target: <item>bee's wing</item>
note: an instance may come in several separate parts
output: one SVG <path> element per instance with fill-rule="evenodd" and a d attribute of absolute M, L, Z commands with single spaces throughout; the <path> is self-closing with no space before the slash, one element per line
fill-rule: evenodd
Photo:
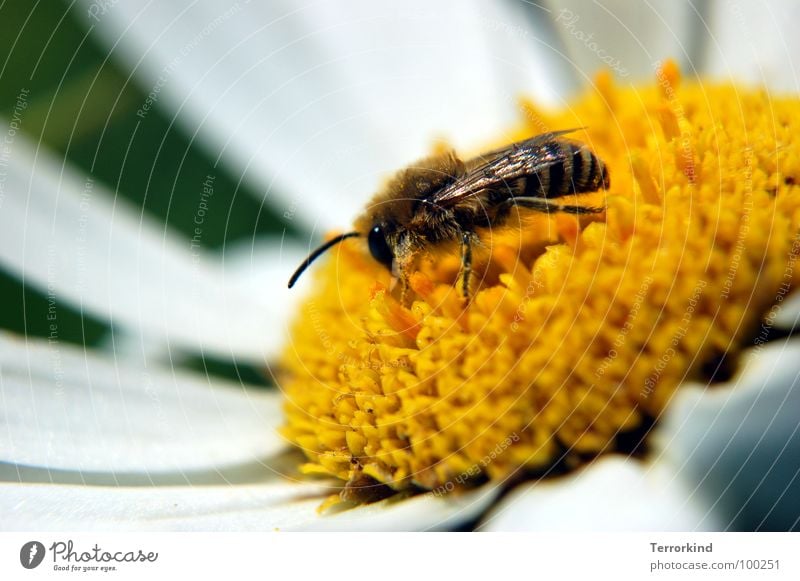
<path fill-rule="evenodd" d="M 467 197 L 475 195 L 488 189 L 502 187 L 511 187 L 517 179 L 543 171 L 550 166 L 563 161 L 569 153 L 557 143 L 557 138 L 562 135 L 576 131 L 577 128 L 541 134 L 529 139 L 484 154 L 466 164 L 474 167 L 464 175 L 442 188 L 434 192 L 426 201 L 432 205 L 447 206 L 455 204 Z"/>

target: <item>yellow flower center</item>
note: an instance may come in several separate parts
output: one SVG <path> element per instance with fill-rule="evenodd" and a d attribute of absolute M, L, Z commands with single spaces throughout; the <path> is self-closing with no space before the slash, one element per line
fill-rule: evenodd
<path fill-rule="evenodd" d="M 555 466 L 571 466 L 594 456 L 626 448 L 628 439 L 656 421 L 682 381 L 710 376 L 723 364 L 731 367 L 740 348 L 758 338 L 760 318 L 799 280 L 795 261 L 800 245 L 800 101 L 728 84 L 681 83 L 675 66 L 667 62 L 650 86 L 617 88 L 606 73 L 599 76 L 593 89 L 562 112 L 546 113 L 524 102 L 524 120 L 513 140 L 552 130 L 585 126 L 570 137 L 586 143 L 609 165 L 610 191 L 577 197 L 564 203 L 608 206 L 600 217 L 550 216 L 521 211 L 509 228 L 480 233 L 485 248 L 476 250 L 472 300 L 465 305 L 457 284 L 460 262 L 457 250 L 447 249 L 429 257 L 412 276 L 409 306 L 396 301 L 390 274 L 370 257 L 361 238 L 342 243 L 317 273 L 313 294 L 301 311 L 283 360 L 286 423 L 283 433 L 308 456 L 304 471 L 337 477 L 354 487 L 377 482 L 396 490 L 419 488 L 447 491 L 487 479 L 502 479 L 514 474 L 544 474 Z"/>

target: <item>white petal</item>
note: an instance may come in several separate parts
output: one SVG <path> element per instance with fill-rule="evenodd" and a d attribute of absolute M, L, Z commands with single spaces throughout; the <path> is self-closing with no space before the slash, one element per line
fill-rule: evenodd
<path fill-rule="evenodd" d="M 4 515 L 1 526 L 4 530 L 102 530 L 106 531 L 167 530 L 191 529 L 195 520 L 203 524 L 195 530 L 242 530 L 246 528 L 268 530 L 311 518 L 326 493 L 325 487 L 277 482 L 268 484 L 240 486 L 227 485 L 219 486 L 108 487 L 37 484 L 0 484 L 0 511 Z"/>
<path fill-rule="evenodd" d="M 197 134 L 208 150 L 258 186 L 266 200 L 301 223 L 318 228 L 346 228 L 385 175 L 430 150 L 432 139 L 443 137 L 458 146 L 475 148 L 494 138 L 517 117 L 516 99 L 522 91 L 555 101 L 561 82 L 548 62 L 553 50 L 540 42 L 520 18 L 503 3 L 487 3 L 476 0 L 446 0 L 433 6 L 423 0 L 411 0 L 400 7 L 392 3 L 357 0 L 344 3 L 281 0 L 268 3 L 238 3 L 229 8 L 210 1 L 148 3 L 122 0 L 88 23 L 134 70 L 151 102 L 141 104 L 143 117 L 150 106 L 167 107 L 192 134 Z"/>
<path fill-rule="evenodd" d="M 773 307 L 764 323 L 768 326 L 771 323 L 780 328 L 791 329 L 797 326 L 800 322 L 800 293 L 794 292 L 784 300 Z"/>
<path fill-rule="evenodd" d="M 675 466 L 682 479 L 704 493 L 723 528 L 747 530 L 787 530 L 798 527 L 800 520 L 800 425 L 797 418 L 800 407 L 800 341 L 790 340 L 783 342 L 772 342 L 750 350 L 739 377 L 729 385 L 704 387 L 700 385 L 683 387 L 670 406 L 656 441 L 663 453 L 656 461 Z"/>
<path fill-rule="evenodd" d="M 800 4 L 793 0 L 759 0 L 747 2 L 714 2 L 709 21 L 712 26 L 706 59 L 708 74 L 724 79 L 734 78 L 756 84 L 769 86 L 772 90 L 796 93 L 800 90 L 799 65 L 797 58 L 800 53 L 800 39 L 797 34 L 796 25 L 800 17 Z"/>
<path fill-rule="evenodd" d="M 306 251 L 295 245 L 273 246 L 259 268 L 271 279 L 258 293 L 242 292 L 237 275 L 227 276 L 218 259 L 180 239 L 90 179 L 83 177 L 18 134 L 9 150 L 0 199 L 0 263 L 48 296 L 48 315 L 54 335 L 58 335 L 58 309 L 63 301 L 113 323 L 141 333 L 143 342 L 171 343 L 172 347 L 211 352 L 229 357 L 235 355 L 261 361 L 277 352 L 283 340 L 283 328 L 292 310 L 285 305 L 296 297 L 287 295 L 284 282 Z"/>
<path fill-rule="evenodd" d="M 39 485 L 0 485 L 0 511 L 4 516 L 0 527 L 7 530 L 124 530 L 262 531 L 285 530 L 349 530 L 368 531 L 391 530 L 436 530 L 451 529 L 475 520 L 487 507 L 496 494 L 490 489 L 482 489 L 455 500 L 427 495 L 398 501 L 389 500 L 331 515 L 319 515 L 317 509 L 325 496 L 336 491 L 322 484 L 287 482 L 243 486 L 128 488 Z"/>
<path fill-rule="evenodd" d="M 683 488 L 670 472 L 660 467 L 649 467 L 634 459 L 611 456 L 602 458 L 573 474 L 530 483 L 519 487 L 502 500 L 481 525 L 481 530 L 504 531 L 657 531 L 706 530 L 711 524 L 702 507 L 687 489 Z"/>
<path fill-rule="evenodd" d="M 311 519 L 294 527 L 298 530 L 329 531 L 346 530 L 369 531 L 428 531 L 453 530 L 475 522 L 494 503 L 500 491 L 500 487 L 487 485 L 478 489 L 459 495 L 436 496 L 432 493 L 399 500 L 389 499 L 353 510 L 343 512 L 324 519 Z"/>
<path fill-rule="evenodd" d="M 141 473 L 145 479 L 152 473 L 165 471 L 220 470 L 245 463 L 256 463 L 284 448 L 285 442 L 274 432 L 282 421 L 279 394 L 250 390 L 207 378 L 120 363 L 57 342 L 31 341 L 2 333 L 0 342 L 0 461 L 49 469 L 111 473 Z"/>
<path fill-rule="evenodd" d="M 272 237 L 263 237 L 224 245 L 224 250 L 220 252 L 218 258 L 223 268 L 226 287 L 238 296 L 250 297 L 254 300 L 271 301 L 270 309 L 280 310 L 283 315 L 282 319 L 275 318 L 267 321 L 257 316 L 257 322 L 269 324 L 271 337 L 277 339 L 274 346 L 269 344 L 268 351 L 275 352 L 275 348 L 283 346 L 283 335 L 277 327 L 281 324 L 285 325 L 296 311 L 296 307 L 303 294 L 296 289 L 287 289 L 287 282 L 294 271 L 313 249 L 309 245 Z"/>
<path fill-rule="evenodd" d="M 552 17 L 572 63 L 581 75 L 589 79 L 599 70 L 609 69 L 618 78 L 630 81 L 653 78 L 658 63 L 667 58 L 676 59 L 694 68 L 696 39 L 707 32 L 702 26 L 701 16 L 690 3 L 670 0 L 653 0 L 646 2 L 632 2 L 624 0 L 603 0 L 588 2 L 577 0 L 555 0 L 547 4 L 553 8 Z"/>

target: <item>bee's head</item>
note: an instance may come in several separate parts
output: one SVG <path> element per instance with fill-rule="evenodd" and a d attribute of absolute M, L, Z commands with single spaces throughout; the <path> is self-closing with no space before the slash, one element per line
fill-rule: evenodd
<path fill-rule="evenodd" d="M 366 236 L 369 250 L 373 258 L 391 271 L 394 260 L 394 253 L 388 237 L 392 237 L 396 231 L 396 226 L 389 221 L 382 221 L 373 222 L 366 232 L 354 231 L 339 235 L 325 243 L 313 251 L 308 257 L 297 269 L 290 279 L 288 286 L 292 288 L 300 276 L 313 261 L 333 246 L 348 238 Z"/>
<path fill-rule="evenodd" d="M 356 237 L 366 237 L 369 250 L 372 257 L 378 262 L 391 271 L 395 258 L 394 245 L 397 241 L 398 226 L 395 222 L 374 216 L 372 221 L 361 220 L 361 224 L 357 223 L 356 227 L 361 226 L 358 230 L 339 235 L 325 243 L 313 251 L 308 257 L 297 269 L 290 279 L 288 287 L 292 288 L 300 276 L 313 261 L 332 247 L 345 239 Z"/>
<path fill-rule="evenodd" d="M 387 239 L 388 224 L 384 222 L 380 222 L 373 225 L 369 231 L 367 237 L 368 245 L 370 253 L 374 259 L 391 271 L 394 255 L 391 247 Z"/>

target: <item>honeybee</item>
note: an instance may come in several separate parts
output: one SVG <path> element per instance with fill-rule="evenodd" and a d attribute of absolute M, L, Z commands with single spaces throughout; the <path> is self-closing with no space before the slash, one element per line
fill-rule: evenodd
<path fill-rule="evenodd" d="M 468 297 L 472 263 L 472 246 L 480 241 L 475 229 L 502 226 L 514 207 L 547 213 L 592 214 L 602 212 L 604 208 L 559 204 L 556 199 L 569 194 L 581 194 L 609 188 L 610 182 L 606 165 L 582 143 L 561 137 L 575 129 L 542 134 L 484 154 L 464 162 L 452 151 L 426 158 L 396 174 L 382 191 L 373 198 L 362 215 L 355 220 L 354 231 L 337 236 L 314 250 L 293 274 L 288 284 L 290 289 L 309 265 L 331 247 L 348 238 L 366 237 L 370 255 L 402 281 L 405 291 L 408 275 L 417 255 L 426 248 L 448 242 L 461 242 L 462 290 L 464 297 Z"/>

